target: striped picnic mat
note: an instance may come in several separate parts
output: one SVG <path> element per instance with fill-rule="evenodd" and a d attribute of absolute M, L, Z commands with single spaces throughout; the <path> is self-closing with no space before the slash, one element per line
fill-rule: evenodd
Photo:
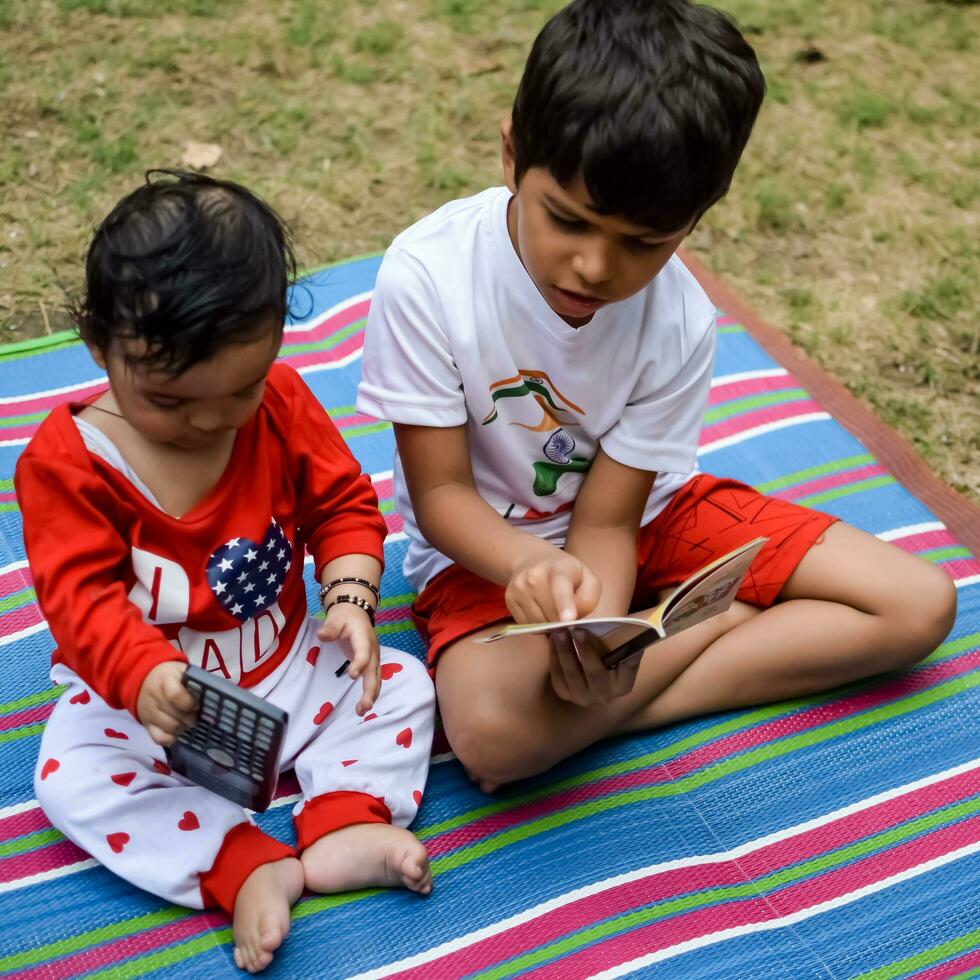
<path fill-rule="evenodd" d="M 597 747 L 543 776 L 485 798 L 466 780 L 444 743 L 436 745 L 425 799 L 415 827 L 434 860 L 435 890 L 428 900 L 393 890 L 304 898 L 294 910 L 292 933 L 268 975 L 285 977 L 544 978 L 644 975 L 675 977 L 944 977 L 974 975 L 980 967 L 980 694 L 980 562 L 732 318 L 722 314 L 715 382 L 699 451 L 703 469 L 749 481 L 769 493 L 829 511 L 941 566 L 957 582 L 961 613 L 947 643 L 915 670 L 819 697 L 708 718 Z M 10 479 L 18 452 L 53 404 L 97 391 L 104 382 L 79 344 L 60 338 L 0 354 L 0 650 L 6 661 L 0 682 L 0 972 L 32 977 L 232 977 L 230 930 L 222 917 L 171 907 L 111 876 L 52 829 L 33 801 L 32 772 L 42 726 L 57 695 L 46 676 L 52 643 L 34 601 Z M 307 280 L 313 311 L 286 331 L 283 352 L 327 407 L 376 485 L 390 529 L 383 609 L 378 619 L 383 642 L 421 654 L 408 614 L 409 588 L 399 572 L 405 541 L 391 499 L 392 432 L 354 409 L 362 332 L 378 259 L 368 258 L 322 270 Z M 288 840 L 295 784 L 286 776 L 277 803 L 258 822 Z"/>

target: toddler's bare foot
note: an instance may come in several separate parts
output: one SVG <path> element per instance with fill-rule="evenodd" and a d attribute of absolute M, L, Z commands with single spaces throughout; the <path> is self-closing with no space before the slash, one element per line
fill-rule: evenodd
<path fill-rule="evenodd" d="M 306 887 L 318 893 L 332 893 L 372 886 L 403 886 L 422 895 L 432 891 L 432 881 L 426 851 L 423 844 L 408 830 L 381 823 L 370 823 L 345 827 L 320 838 L 304 851 L 300 858 L 304 870 Z"/>
<path fill-rule="evenodd" d="M 272 962 L 273 954 L 288 934 L 290 921 L 290 909 L 302 893 L 304 881 L 303 867 L 296 858 L 287 858 L 259 866 L 249 875 L 237 895 L 234 908 L 233 927 L 235 945 L 234 960 L 238 967 L 251 973 L 256 973 L 264 969 Z"/>

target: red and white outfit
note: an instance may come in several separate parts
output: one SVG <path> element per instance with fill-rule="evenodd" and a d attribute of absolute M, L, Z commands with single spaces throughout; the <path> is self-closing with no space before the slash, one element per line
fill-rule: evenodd
<path fill-rule="evenodd" d="M 231 460 L 214 488 L 180 519 L 164 513 L 105 435 L 74 415 L 82 406 L 60 406 L 46 419 L 18 462 L 15 483 L 23 517 L 25 543 L 40 605 L 56 642 L 52 680 L 68 685 L 44 730 L 35 782 L 39 801 L 55 827 L 121 877 L 168 900 L 191 907 L 218 906 L 231 914 L 238 889 L 254 868 L 296 852 L 260 831 L 243 809 L 169 772 L 164 753 L 135 718 L 137 695 L 150 669 L 165 661 L 187 661 L 251 689 L 290 714 L 281 764 L 294 767 L 305 797 L 294 810 L 299 850 L 339 827 L 366 822 L 411 823 L 424 788 L 434 721 L 432 685 L 422 665 L 410 656 L 382 647 L 382 694 L 365 720 L 353 713 L 362 683 L 335 672 L 349 658 L 343 645 L 319 643 L 307 611 L 302 556 L 310 551 L 318 576 L 326 563 L 350 553 L 383 558 L 384 525 L 373 489 L 330 419 L 294 370 L 278 363 L 271 369 L 261 407 L 237 433 Z"/>

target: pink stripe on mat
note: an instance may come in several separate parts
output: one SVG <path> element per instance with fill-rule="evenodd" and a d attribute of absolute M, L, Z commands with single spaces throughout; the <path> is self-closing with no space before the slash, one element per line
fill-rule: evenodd
<path fill-rule="evenodd" d="M 934 530 L 892 539 L 890 543 L 910 553 L 915 553 L 944 547 L 959 546 L 959 543 L 948 530 Z"/>
<path fill-rule="evenodd" d="M 300 343 L 305 343 L 326 337 L 367 316 L 371 301 L 367 299 L 343 308 L 327 319 L 305 329 L 298 325 L 291 326 L 288 333 L 284 334 L 284 346 Z"/>
<path fill-rule="evenodd" d="M 38 705 L 0 717 L 0 731 L 11 730 L 26 725 L 46 721 L 53 710 L 54 702 L 49 702 L 44 704 Z"/>
<path fill-rule="evenodd" d="M 713 386 L 710 391 L 709 405 L 715 405 L 741 398 L 774 391 L 790 389 L 799 387 L 798 381 L 790 375 L 776 375 L 764 377 L 739 380 Z"/>
<path fill-rule="evenodd" d="M 802 415 L 808 414 L 822 410 L 820 405 L 811 399 L 801 400 L 767 407 L 748 412 L 704 428 L 701 433 L 698 445 L 705 446 L 722 439 L 767 424 Z"/>
<path fill-rule="evenodd" d="M 96 384 L 89 385 L 70 391 L 55 395 L 35 396 L 27 396 L 22 400 L 15 403 L 10 403 L 0 408 L 0 418 L 5 418 L 45 411 L 49 411 L 58 405 L 68 402 L 80 402 L 88 400 L 92 396 L 107 390 L 108 382 L 104 381 Z M 0 431 L 0 438 L 10 438 L 9 432 L 14 430 Z"/>
<path fill-rule="evenodd" d="M 0 883 L 5 883 L 66 867 L 90 859 L 89 855 L 71 841 L 62 840 L 43 848 L 11 856 L 0 862 Z"/>
<path fill-rule="evenodd" d="M 941 568 L 948 575 L 956 581 L 980 574 L 980 560 L 973 558 L 966 559 L 956 559 L 940 563 L 937 567 Z"/>
<path fill-rule="evenodd" d="M 888 851 L 874 854 L 825 874 L 812 877 L 764 896 L 732 901 L 684 914 L 622 933 L 521 975 L 539 980 L 577 980 L 646 955 L 725 930 L 770 921 L 846 895 L 974 843 L 980 835 L 980 816 L 923 835 Z"/>
<path fill-rule="evenodd" d="M 741 882 L 842 847 L 857 840 L 958 801 L 980 791 L 980 767 L 935 784 L 929 785 L 748 853 L 737 859 L 696 864 L 656 873 L 589 895 L 466 947 L 406 971 L 389 975 L 388 980 L 420 980 L 434 976 L 456 977 L 467 975 L 513 956 L 515 952 L 531 950 L 590 925 L 675 896 Z"/>
<path fill-rule="evenodd" d="M 50 830 L 51 826 L 42 810 L 35 805 L 31 808 L 4 818 L 0 819 L 0 842 L 38 831 Z"/>
<path fill-rule="evenodd" d="M 33 586 L 33 581 L 29 567 L 25 567 L 4 573 L 0 575 L 0 596 L 7 598 L 14 593 Z"/>
<path fill-rule="evenodd" d="M 374 424 L 379 421 L 372 416 L 360 413 L 357 413 L 352 415 L 340 417 L 333 420 L 338 429 L 342 431 L 355 426 L 369 424 Z"/>
<path fill-rule="evenodd" d="M 9 612 L 0 617 L 0 639 L 45 622 L 35 601 L 27 604 Z"/>
<path fill-rule="evenodd" d="M 326 364 L 341 360 L 348 355 L 360 350 L 363 345 L 363 331 L 359 331 L 328 351 L 313 351 L 290 355 L 285 355 L 282 359 L 291 366 L 298 370 L 304 367 Z"/>

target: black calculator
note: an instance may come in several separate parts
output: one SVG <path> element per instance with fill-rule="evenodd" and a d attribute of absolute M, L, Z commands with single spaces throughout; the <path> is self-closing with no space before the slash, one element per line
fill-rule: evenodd
<path fill-rule="evenodd" d="M 253 811 L 265 811 L 271 802 L 278 780 L 280 755 L 288 717 L 285 711 L 229 681 L 195 666 L 188 666 L 182 681 L 200 705 L 196 725 L 181 734 L 173 746 L 167 750 L 170 767 L 193 782 Z"/>

